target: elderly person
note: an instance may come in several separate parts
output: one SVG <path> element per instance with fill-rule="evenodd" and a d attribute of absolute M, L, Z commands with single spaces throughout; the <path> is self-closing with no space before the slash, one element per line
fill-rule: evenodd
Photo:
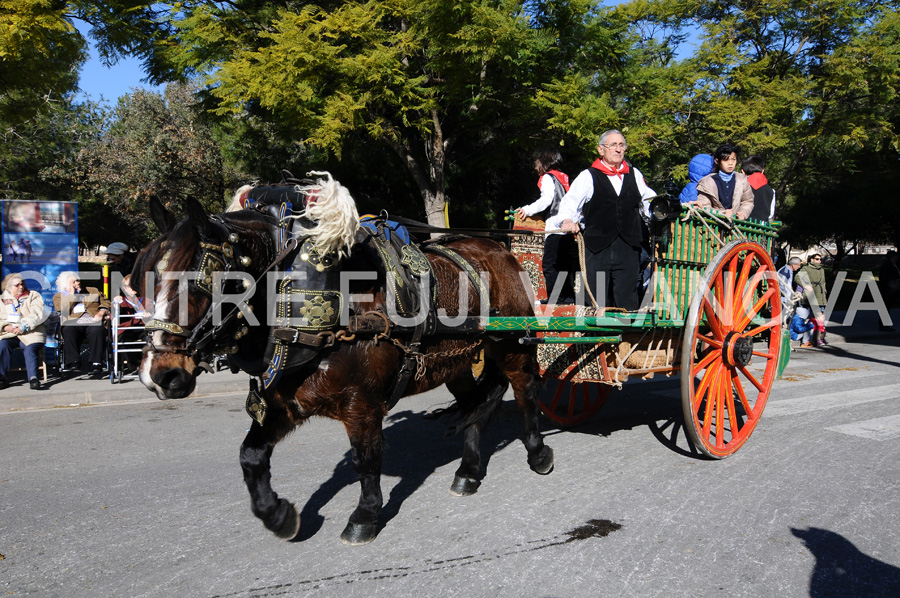
<path fill-rule="evenodd" d="M 38 374 L 40 359 L 40 352 L 45 340 L 44 324 L 49 314 L 38 291 L 29 291 L 21 274 L 14 273 L 6 276 L 2 282 L 2 295 L 0 295 L 0 390 L 10 386 L 7 376 L 10 368 L 10 359 L 12 350 L 21 346 L 24 354 L 27 376 L 32 390 L 42 390 Z"/>
<path fill-rule="evenodd" d="M 80 348 L 83 340 L 87 337 L 89 345 L 89 355 L 92 373 L 102 375 L 106 334 L 106 323 L 109 317 L 110 301 L 96 287 L 87 287 L 83 291 L 78 273 L 66 271 L 61 273 L 57 279 L 58 292 L 53 298 L 54 308 L 60 313 L 60 329 L 64 345 L 64 362 L 66 369 L 76 369 L 80 364 Z"/>
<path fill-rule="evenodd" d="M 607 130 L 600 137 L 597 149 L 600 157 L 589 168 L 578 175 L 561 201 L 558 214 L 548 221 L 548 230 L 551 225 L 571 233 L 578 233 L 583 222 L 584 232 L 586 277 L 590 290 L 600 307 L 605 306 L 607 297 L 606 286 L 610 281 L 614 306 L 631 311 L 639 309 L 638 286 L 640 270 L 640 251 L 642 236 L 641 210 L 643 201 L 657 195 L 646 184 L 640 171 L 624 160 L 627 145 L 623 134 L 617 130 Z M 602 288 L 597 282 L 600 272 L 604 275 Z"/>

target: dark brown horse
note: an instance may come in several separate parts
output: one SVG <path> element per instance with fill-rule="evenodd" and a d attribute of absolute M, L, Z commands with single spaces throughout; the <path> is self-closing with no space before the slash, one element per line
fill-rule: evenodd
<path fill-rule="evenodd" d="M 446 384 L 464 421 L 464 451 L 450 491 L 457 495 L 474 494 L 484 477 L 480 445 L 481 430 L 511 384 L 525 421 L 524 441 L 531 470 L 544 475 L 553 469 L 553 453 L 539 434 L 537 404 L 540 382 L 535 348 L 476 332 L 425 336 L 415 351 L 404 335 L 348 334 L 341 323 L 321 336 L 329 342 L 291 345 L 296 365 L 273 375 L 272 327 L 262 317 L 276 300 L 271 285 L 249 283 L 264 277 L 277 255 L 278 220 L 252 209 L 209 217 L 196 205 L 188 217 L 142 251 L 132 274 L 141 294 L 156 301 L 140 373 L 142 382 L 162 399 L 187 397 L 211 352 L 228 350 L 236 366 L 261 379 L 258 407 L 265 410 L 264 418 L 255 418 L 239 452 L 253 512 L 280 538 L 295 538 L 301 525 L 295 506 L 275 493 L 270 484 L 270 460 L 274 445 L 312 416 L 324 416 L 342 421 L 351 442 L 352 461 L 362 486 L 359 502 L 340 538 L 350 545 L 374 540 L 383 500 L 380 484 L 383 448 L 382 423 L 405 361 L 412 354 L 417 365 L 401 394 L 406 397 Z M 303 215 L 311 226 L 298 241 L 309 241 L 322 254 L 335 258 L 326 268 L 310 268 L 302 278 L 307 289 L 336 289 L 343 285 L 344 314 L 390 314 L 385 269 L 360 230 L 352 198 L 333 215 L 331 195 L 350 197 L 331 177 L 309 191 L 317 199 Z M 446 244 L 486 279 L 492 316 L 533 316 L 532 303 L 524 287 L 522 267 L 502 245 L 487 239 L 463 238 Z M 437 285 L 436 306 L 449 315 L 482 313 L 478 290 L 455 262 L 442 255 L 427 255 Z M 208 287 L 218 285 L 223 271 L 245 276 L 246 282 L 232 279 L 221 284 L 233 298 L 247 288 L 241 310 L 220 305 Z M 199 280 L 187 284 L 166 276 L 178 272 L 199 272 Z M 484 369 L 473 374 L 473 359 L 484 350 Z M 342 283 L 334 277 L 354 273 Z"/>

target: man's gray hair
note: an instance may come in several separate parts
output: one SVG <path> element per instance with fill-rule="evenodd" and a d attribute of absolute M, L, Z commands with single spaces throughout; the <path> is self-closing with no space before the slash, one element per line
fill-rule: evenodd
<path fill-rule="evenodd" d="M 802 263 L 802 262 L 801 258 L 797 257 L 793 257 L 789 259 L 788 264 L 791 265 L 797 265 Z"/>
<path fill-rule="evenodd" d="M 613 134 L 617 134 L 622 136 L 624 141 L 625 137 L 624 134 L 620 131 L 616 129 L 611 129 L 602 133 L 599 138 L 598 145 L 604 145 L 606 140 L 608 136 Z M 627 141 L 625 141 L 626 145 L 627 147 Z"/>

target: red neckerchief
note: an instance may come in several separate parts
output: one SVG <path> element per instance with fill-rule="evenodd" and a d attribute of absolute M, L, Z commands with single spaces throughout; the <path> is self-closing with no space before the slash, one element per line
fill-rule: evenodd
<path fill-rule="evenodd" d="M 592 168 L 594 168 L 609 176 L 617 176 L 621 179 L 630 171 L 628 164 L 623 160 L 618 169 L 614 169 L 611 165 L 606 164 L 603 160 L 598 158 L 592 163 Z"/>
<path fill-rule="evenodd" d="M 768 181 L 764 174 L 760 172 L 754 173 L 748 176 L 747 179 L 751 186 L 755 190 L 760 188 L 763 186 L 768 184 Z"/>
<path fill-rule="evenodd" d="M 556 178 L 560 183 L 563 187 L 567 193 L 569 189 L 569 177 L 564 173 L 558 170 L 551 170 L 544 173 L 550 175 Z M 543 176 L 540 176 L 537 185 L 540 190 L 542 184 Z"/>

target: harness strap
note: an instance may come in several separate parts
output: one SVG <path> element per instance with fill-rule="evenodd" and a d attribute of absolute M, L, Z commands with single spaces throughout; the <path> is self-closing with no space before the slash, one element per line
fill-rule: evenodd
<path fill-rule="evenodd" d="M 481 310 L 490 309 L 490 296 L 488 291 L 479 275 L 470 263 L 453 250 L 443 246 L 435 244 L 431 244 L 423 247 L 423 251 L 435 253 L 444 257 L 450 260 L 466 273 L 469 279 L 475 287 L 478 293 L 481 307 Z"/>

